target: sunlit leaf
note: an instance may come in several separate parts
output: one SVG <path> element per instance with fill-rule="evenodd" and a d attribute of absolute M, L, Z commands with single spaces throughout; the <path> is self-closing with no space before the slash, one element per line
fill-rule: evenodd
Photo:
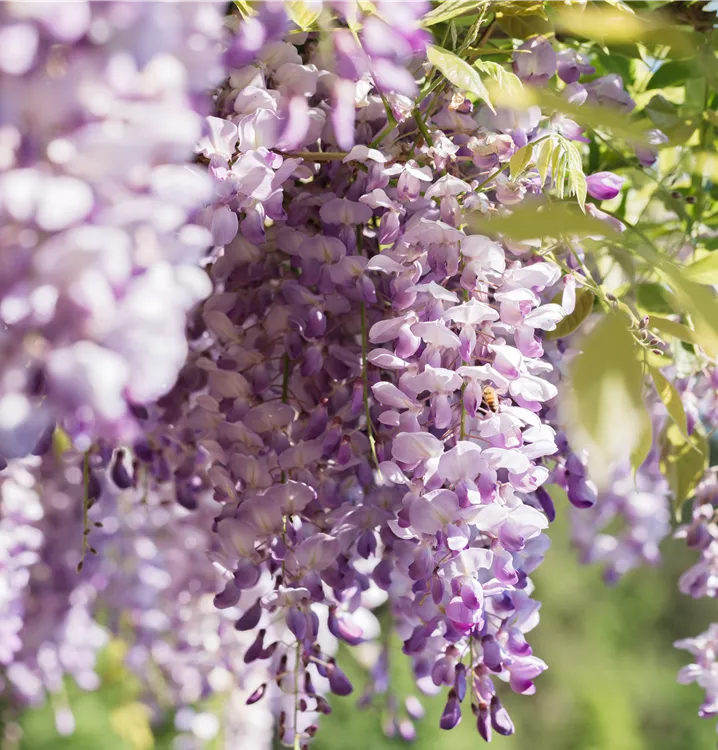
<path fill-rule="evenodd" d="M 445 22 L 460 16 L 467 15 L 471 15 L 477 13 L 481 7 L 488 4 L 487 0 L 447 0 L 440 3 L 422 18 L 422 25 L 427 28 L 439 23 Z"/>
<path fill-rule="evenodd" d="M 295 23 L 302 31 L 310 31 L 321 14 L 322 8 L 321 3 L 312 2 L 308 2 L 300 0 L 293 0 L 284 4 L 287 14 L 291 21 Z"/>
<path fill-rule="evenodd" d="M 234 0 L 235 5 L 238 9 L 242 17 L 245 18 L 252 16 L 255 12 L 246 0 Z"/>
<path fill-rule="evenodd" d="M 502 0 L 493 3 L 493 9 L 497 14 L 497 16 L 538 15 L 543 19 L 547 18 L 545 10 L 545 3 L 540 0 Z"/>
<path fill-rule="evenodd" d="M 52 440 L 52 448 L 55 458 L 59 460 L 69 451 L 72 449 L 72 442 L 70 436 L 59 426 L 54 429 Z"/>
<path fill-rule="evenodd" d="M 553 331 L 548 331 L 545 335 L 545 339 L 555 339 L 567 336 L 577 330 L 578 328 L 590 314 L 593 308 L 595 296 L 591 290 L 584 288 L 579 288 L 576 292 L 576 303 L 574 311 L 562 320 Z"/>
<path fill-rule="evenodd" d="M 508 70 L 502 65 L 494 61 L 478 60 L 474 62 L 474 66 L 494 80 L 499 87 L 510 95 L 514 91 L 519 92 L 523 87 L 521 80 L 512 72 Z"/>
<path fill-rule="evenodd" d="M 567 155 L 567 169 L 570 191 L 576 198 L 582 210 L 584 210 L 587 191 L 587 183 L 585 175 L 583 171 L 582 158 L 575 144 L 565 139 L 562 139 Z"/>
<path fill-rule="evenodd" d="M 510 177 L 513 180 L 523 172 L 530 162 L 533 154 L 533 144 L 529 143 L 515 152 L 512 156 L 509 163 L 510 169 Z"/>
<path fill-rule="evenodd" d="M 572 444 L 588 450 L 590 474 L 599 486 L 605 486 L 610 478 L 609 466 L 613 461 L 624 458 L 638 448 L 644 431 L 643 370 L 638 358 L 638 346 L 629 330 L 630 321 L 623 313 L 611 311 L 600 321 L 580 345 L 582 351 L 571 363 L 563 410 L 564 423 Z"/>
<path fill-rule="evenodd" d="M 118 707 L 110 713 L 110 722 L 115 732 L 126 741 L 133 750 L 151 750 L 154 746 L 154 736 L 149 720 L 149 710 L 144 704 L 137 702 L 131 702 Z"/>
<path fill-rule="evenodd" d="M 687 441 L 676 424 L 670 424 L 664 433 L 662 438 L 660 467 L 662 473 L 666 478 L 672 491 L 674 508 L 677 515 L 685 502 L 690 499 L 708 467 L 709 448 L 707 439 L 695 430 Z"/>
<path fill-rule="evenodd" d="M 618 9 L 599 7 L 566 8 L 557 15 L 556 24 L 558 29 L 580 36 L 598 41 L 604 44 L 609 42 L 626 43 L 641 41 L 646 44 L 656 44 L 668 47 L 672 57 L 690 57 L 694 55 L 700 40 L 700 35 L 677 26 L 668 19 L 655 12 L 650 15 L 641 16 Z"/>
<path fill-rule="evenodd" d="M 678 268 L 669 263 L 664 263 L 659 269 L 669 281 L 683 307 L 690 316 L 698 338 L 694 343 L 698 343 L 710 356 L 718 356 L 718 300 L 712 290 L 707 287 L 685 278 Z"/>
<path fill-rule="evenodd" d="M 442 72 L 447 79 L 460 90 L 472 93 L 484 100 L 493 112 L 493 106 L 490 101 L 489 93 L 479 74 L 473 67 L 456 55 L 449 51 L 430 44 L 427 48 L 427 55 L 429 62 Z"/>
<path fill-rule="evenodd" d="M 544 237 L 558 237 L 562 235 L 595 236 L 609 237 L 615 234 L 610 226 L 598 219 L 581 213 L 575 205 L 564 203 L 555 203 L 543 206 L 539 211 L 533 205 L 517 207 L 511 214 L 488 219 L 481 215 L 474 214 L 470 219 L 469 226 L 471 230 L 480 233 L 495 232 L 516 240 L 523 240 Z"/>
<path fill-rule="evenodd" d="M 552 27 L 550 22 L 543 17 L 537 14 L 525 14 L 523 15 L 502 15 L 498 17 L 497 22 L 502 31 L 510 37 L 518 39 L 524 39 L 537 34 L 545 34 L 551 31 Z"/>
<path fill-rule="evenodd" d="M 542 185 L 545 183 L 549 168 L 554 147 L 554 143 L 552 139 L 548 139 L 539 145 L 539 151 L 537 159 L 537 167 Z"/>
<path fill-rule="evenodd" d="M 699 337 L 696 332 L 692 330 L 683 324 L 674 321 L 669 319 L 658 316 L 649 315 L 649 327 L 670 335 L 686 342 L 697 344 L 699 343 Z"/>
<path fill-rule="evenodd" d="M 653 426 L 649 415 L 646 409 L 641 409 L 638 414 L 640 429 L 637 442 L 630 454 L 630 462 L 634 477 L 649 455 L 653 444 Z"/>
<path fill-rule="evenodd" d="M 649 367 L 649 371 L 655 386 L 657 392 L 672 419 L 683 435 L 688 439 L 687 430 L 687 421 L 685 411 L 679 394 L 675 387 L 659 370 L 654 367 Z"/>
<path fill-rule="evenodd" d="M 714 252 L 699 260 L 694 263 L 683 268 L 683 274 L 686 279 L 700 284 L 713 285 L 718 285 L 718 252 Z"/>
<path fill-rule="evenodd" d="M 628 3 L 621 0 L 604 0 L 605 3 L 628 13 L 634 13 L 633 9 L 632 9 Z"/>

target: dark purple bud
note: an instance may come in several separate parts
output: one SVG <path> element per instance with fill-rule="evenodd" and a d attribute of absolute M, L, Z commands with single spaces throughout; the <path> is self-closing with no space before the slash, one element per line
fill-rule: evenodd
<path fill-rule="evenodd" d="M 295 606 L 291 606 L 286 613 L 285 620 L 288 628 L 299 641 L 303 641 L 307 633 L 307 622 L 304 613 Z"/>
<path fill-rule="evenodd" d="M 272 657 L 276 650 L 279 644 L 279 641 L 274 641 L 260 652 L 259 657 L 261 659 L 268 659 Z"/>
<path fill-rule="evenodd" d="M 515 730 L 513 723 L 507 711 L 502 705 L 498 696 L 493 696 L 491 700 L 491 722 L 493 727 L 500 735 L 507 736 L 513 734 Z"/>
<path fill-rule="evenodd" d="M 352 450 L 349 436 L 346 435 L 342 437 L 339 449 L 337 452 L 336 460 L 339 465 L 346 465 L 352 460 Z"/>
<path fill-rule="evenodd" d="M 32 451 L 32 455 L 37 456 L 43 456 L 51 449 L 55 427 L 55 423 L 46 428 L 40 436 L 35 446 Z"/>
<path fill-rule="evenodd" d="M 447 701 L 444 710 L 440 719 L 440 728 L 444 730 L 450 730 L 459 724 L 461 717 L 461 707 L 455 692 L 452 688 L 449 692 Z"/>
<path fill-rule="evenodd" d="M 325 715 L 331 715 L 332 711 L 330 704 L 321 696 L 316 696 L 317 705 L 316 708 L 317 712 L 321 713 Z"/>
<path fill-rule="evenodd" d="M 361 380 L 356 380 L 353 386 L 351 404 L 351 412 L 352 416 L 356 417 L 364 411 L 364 395 L 363 384 Z"/>
<path fill-rule="evenodd" d="M 126 489 L 132 486 L 132 479 L 124 463 L 125 452 L 120 448 L 116 453 L 115 459 L 111 466 L 110 477 L 114 484 L 120 489 Z"/>
<path fill-rule="evenodd" d="M 250 563 L 246 563 L 240 565 L 234 572 L 235 582 L 239 588 L 245 589 L 252 588 L 259 580 L 261 573 L 259 569 Z"/>
<path fill-rule="evenodd" d="M 263 648 L 263 641 L 266 631 L 263 629 L 259 631 L 255 640 L 246 651 L 243 659 L 246 664 L 252 663 L 254 661 L 259 658 Z"/>
<path fill-rule="evenodd" d="M 96 501 L 99 497 L 102 491 L 101 485 L 96 475 L 92 472 L 90 472 L 87 479 L 87 487 L 86 489 L 88 500 L 92 502 Z"/>
<path fill-rule="evenodd" d="M 319 632 L 319 619 L 316 613 L 310 608 L 306 615 L 307 623 L 307 636 L 311 641 L 316 640 Z"/>
<path fill-rule="evenodd" d="M 565 467 L 567 472 L 577 478 L 584 478 L 586 475 L 586 467 L 582 460 L 574 453 L 570 453 L 567 457 Z"/>
<path fill-rule="evenodd" d="M 421 625 L 417 625 L 411 635 L 404 643 L 402 650 L 407 655 L 418 655 L 424 648 L 428 639 L 428 637 L 425 631 L 425 626 Z"/>
<path fill-rule="evenodd" d="M 391 587 L 391 578 L 392 562 L 387 558 L 385 558 L 376 565 L 372 573 L 372 578 L 378 587 L 386 591 Z"/>
<path fill-rule="evenodd" d="M 161 483 L 168 482 L 172 477 L 172 472 L 168 461 L 165 455 L 161 453 L 156 453 L 152 462 L 152 472 L 155 478 Z"/>
<path fill-rule="evenodd" d="M 480 735 L 486 742 L 490 742 L 492 738 L 492 729 L 488 707 L 483 703 L 479 708 L 477 719 L 477 728 Z"/>
<path fill-rule="evenodd" d="M 4 457 L 0 456 L 0 472 L 7 468 L 8 464 L 7 460 Z"/>
<path fill-rule="evenodd" d="M 490 670 L 497 673 L 502 671 L 502 660 L 501 649 L 498 643 L 494 640 L 492 636 L 486 636 L 482 639 L 483 661 L 486 667 Z"/>
<path fill-rule="evenodd" d="M 198 505 L 198 498 L 192 487 L 185 483 L 181 483 L 176 486 L 176 492 L 175 494 L 177 502 L 186 509 L 192 511 L 197 509 Z"/>
<path fill-rule="evenodd" d="M 267 685 L 268 684 L 264 683 L 252 693 L 249 697 L 246 702 L 247 705 L 251 705 L 261 700 L 265 693 Z"/>
<path fill-rule="evenodd" d="M 129 404 L 130 411 L 136 419 L 141 420 L 145 420 L 149 418 L 149 413 L 146 407 L 142 405 L 136 404 Z"/>
<path fill-rule="evenodd" d="M 249 631 L 256 627 L 261 617 L 262 611 L 259 598 L 253 606 L 248 609 L 237 621 L 235 624 L 235 629 L 239 631 Z"/>
<path fill-rule="evenodd" d="M 337 695 L 344 696 L 351 694 L 353 691 L 353 686 L 341 669 L 332 661 L 327 669 L 330 688 L 333 693 Z"/>
<path fill-rule="evenodd" d="M 567 495 L 570 502 L 577 508 L 589 508 L 596 504 L 597 494 L 592 485 L 592 484 L 582 478 L 576 478 L 569 474 L 567 482 Z"/>
<path fill-rule="evenodd" d="M 239 601 L 241 595 L 241 591 L 235 584 L 234 580 L 230 580 L 226 585 L 223 591 L 215 595 L 214 600 L 214 606 L 220 609 L 224 609 L 235 606 Z"/>
<path fill-rule="evenodd" d="M 320 308 L 315 308 L 309 312 L 305 333 L 308 338 L 317 338 L 322 336 L 326 333 L 327 321 L 324 312 Z"/>
<path fill-rule="evenodd" d="M 320 436 L 326 428 L 328 423 L 328 417 L 326 408 L 322 405 L 320 405 L 311 412 L 303 437 L 304 440 L 311 440 Z"/>
<path fill-rule="evenodd" d="M 466 676 L 466 666 L 462 663 L 458 663 L 455 667 L 455 671 L 454 686 L 458 700 L 462 702 L 466 694 L 467 683 Z"/>
<path fill-rule="evenodd" d="M 148 442 L 143 439 L 136 441 L 133 447 L 134 455 L 141 461 L 145 463 L 151 462 L 154 453 Z"/>
<path fill-rule="evenodd" d="M 554 521 L 556 516 L 555 507 L 552 499 L 548 492 L 542 487 L 538 487 L 535 494 L 541 508 L 546 515 L 548 520 L 550 523 Z"/>
<path fill-rule="evenodd" d="M 367 559 L 375 553 L 377 545 L 376 537 L 374 531 L 370 529 L 363 531 L 357 542 L 356 548 L 358 553 L 363 559 Z"/>

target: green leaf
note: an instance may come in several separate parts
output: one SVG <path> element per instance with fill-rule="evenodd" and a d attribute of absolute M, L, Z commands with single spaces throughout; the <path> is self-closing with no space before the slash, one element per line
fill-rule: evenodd
<path fill-rule="evenodd" d="M 525 170 L 531 160 L 533 152 L 533 144 L 529 143 L 519 149 L 514 153 L 509 162 L 510 170 L 510 177 L 512 181 Z"/>
<path fill-rule="evenodd" d="M 234 0 L 235 4 L 243 18 L 251 17 L 254 13 L 247 0 Z"/>
<path fill-rule="evenodd" d="M 449 51 L 430 44 L 427 49 L 427 56 L 430 63 L 443 73 L 450 82 L 460 90 L 472 93 L 484 100 L 491 110 L 495 112 L 494 108 L 490 100 L 489 93 L 479 74 L 473 67 L 453 53 Z"/>
<path fill-rule="evenodd" d="M 501 64 L 493 61 L 481 60 L 476 60 L 473 65 L 494 80 L 498 86 L 510 95 L 512 91 L 520 92 L 523 87 L 521 80 L 513 72 L 509 71 Z"/>
<path fill-rule="evenodd" d="M 637 305 L 644 311 L 651 313 L 657 313 L 670 314 L 675 311 L 675 303 L 671 299 L 670 292 L 662 285 L 654 282 L 640 283 L 635 286 Z"/>
<path fill-rule="evenodd" d="M 698 340 L 693 342 L 701 346 L 709 356 L 714 357 L 718 356 L 718 300 L 711 289 L 694 282 L 685 278 L 678 267 L 664 261 L 658 269 L 663 276 L 670 282 L 679 300 L 690 317 Z"/>
<path fill-rule="evenodd" d="M 526 14 L 522 15 L 503 15 L 496 20 L 500 29 L 510 37 L 522 40 L 537 34 L 544 34 L 551 31 L 551 23 L 540 15 Z"/>
<path fill-rule="evenodd" d="M 709 449 L 708 441 L 698 431 L 694 431 L 687 442 L 675 424 L 670 424 L 663 434 L 660 466 L 662 474 L 666 477 L 673 494 L 673 505 L 678 515 L 683 504 L 692 497 L 696 487 L 704 475 L 708 467 Z"/>
<path fill-rule="evenodd" d="M 621 312 L 611 311 L 597 324 L 583 342 L 582 351 L 571 363 L 563 410 L 565 426 L 572 444 L 587 450 L 591 476 L 601 488 L 610 481 L 609 464 L 639 450 L 645 430 L 645 407 L 642 400 L 643 370 L 638 358 L 639 348 L 629 330 L 630 319 Z"/>
<path fill-rule="evenodd" d="M 486 0 L 445 0 L 444 2 L 440 2 L 437 6 L 423 17 L 422 24 L 425 28 L 444 22 L 463 15 L 471 15 L 477 13 L 481 7 L 488 4 Z"/>
<path fill-rule="evenodd" d="M 577 235 L 582 236 L 599 235 L 605 237 L 614 237 L 616 234 L 612 228 L 600 220 L 581 213 L 576 206 L 566 203 L 554 203 L 543 206 L 539 211 L 535 206 L 519 206 L 509 215 L 487 219 L 481 215 L 474 215 L 470 218 L 469 227 L 473 232 L 485 234 L 488 232 L 499 233 L 516 240 L 536 239 L 542 237 L 559 237 L 563 235 Z"/>
<path fill-rule="evenodd" d="M 654 12 L 641 16 L 621 10 L 608 9 L 597 4 L 593 7 L 573 7 L 561 10 L 557 17 L 557 29 L 598 41 L 604 44 L 608 42 L 625 43 L 643 42 L 649 44 L 670 47 L 670 57 L 690 57 L 695 54 L 701 37 L 698 33 L 681 28 L 664 15 Z"/>
<path fill-rule="evenodd" d="M 591 290 L 584 288 L 578 288 L 576 292 L 576 303 L 574 311 L 562 320 L 553 331 L 548 331 L 545 335 L 545 339 L 555 339 L 565 337 L 577 330 L 580 325 L 590 314 L 593 308 L 595 296 Z"/>
<path fill-rule="evenodd" d="M 542 0 L 500 0 L 497 2 L 492 2 L 492 8 L 499 17 L 504 16 L 538 16 L 545 20 L 547 18 L 545 10 L 545 2 Z"/>
<path fill-rule="evenodd" d="M 581 155 L 574 143 L 562 138 L 563 146 L 567 152 L 568 162 L 568 171 L 569 189 L 571 194 L 575 195 L 582 211 L 585 211 L 585 201 L 587 193 L 587 183 L 583 168 Z"/>
<path fill-rule="evenodd" d="M 303 31 L 308 31 L 313 30 L 314 25 L 321 14 L 321 4 L 319 7 L 313 6 L 308 3 L 301 0 L 291 0 L 293 1 L 283 3 L 289 19 L 293 22 Z"/>
<path fill-rule="evenodd" d="M 55 458 L 59 463 L 64 455 L 72 449 L 72 441 L 69 435 L 59 426 L 54 429 L 52 440 L 52 447 Z"/>
<path fill-rule="evenodd" d="M 655 367 L 649 367 L 649 371 L 654 383 L 657 392 L 673 421 L 679 429 L 686 439 L 688 439 L 687 428 L 687 420 L 684 408 L 679 394 L 674 385 Z"/>
<path fill-rule="evenodd" d="M 110 715 L 110 721 L 113 728 L 118 735 L 124 739 L 133 750 L 150 750 L 155 746 L 154 737 L 149 720 L 149 709 L 142 703 L 134 701 L 115 708 Z"/>
<path fill-rule="evenodd" d="M 684 341 L 695 344 L 699 344 L 699 337 L 697 333 L 683 324 L 659 316 L 649 315 L 649 328 L 654 328 L 662 332 Z"/>
<path fill-rule="evenodd" d="M 686 80 L 701 77 L 701 72 L 694 60 L 688 59 L 686 60 L 671 60 L 664 62 L 661 66 L 652 76 L 647 84 L 646 89 L 657 89 L 684 84 Z"/>
<path fill-rule="evenodd" d="M 653 426 L 649 415 L 647 411 L 644 409 L 639 412 L 639 418 L 640 430 L 638 440 L 630 455 L 630 462 L 633 472 L 634 480 L 638 470 L 646 460 L 651 450 L 653 443 Z"/>
<path fill-rule="evenodd" d="M 555 146 L 555 142 L 550 138 L 543 142 L 540 146 L 537 161 L 537 167 L 541 181 L 541 185 L 544 185 Z"/>
<path fill-rule="evenodd" d="M 711 285 L 718 285 L 718 252 L 715 252 L 683 268 L 683 276 L 690 281 L 700 284 Z"/>

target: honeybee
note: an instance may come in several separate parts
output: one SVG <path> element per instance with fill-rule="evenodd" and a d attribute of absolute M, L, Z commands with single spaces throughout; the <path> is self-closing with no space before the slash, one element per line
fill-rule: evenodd
<path fill-rule="evenodd" d="M 482 403 L 486 405 L 491 412 L 497 413 L 499 408 L 499 401 L 497 393 L 494 387 L 488 385 L 483 388 L 482 395 Z"/>

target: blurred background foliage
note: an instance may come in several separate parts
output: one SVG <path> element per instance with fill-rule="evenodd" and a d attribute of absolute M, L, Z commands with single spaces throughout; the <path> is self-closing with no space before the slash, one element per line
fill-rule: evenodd
<path fill-rule="evenodd" d="M 705 600 L 694 601 L 678 593 L 676 579 L 694 560 L 680 542 L 665 541 L 663 568 L 636 570 L 612 589 L 603 584 L 600 568 L 579 566 L 568 538 L 568 502 L 559 502 L 559 514 L 552 530 L 553 546 L 534 577 L 539 598 L 543 601 L 541 623 L 531 638 L 535 653 L 548 662 L 549 670 L 538 680 L 536 696 L 518 696 L 505 689 L 502 695 L 517 726 L 516 736 L 494 738 L 493 746 L 510 750 L 665 750 L 714 747 L 715 723 L 697 718 L 702 692 L 696 685 L 679 686 L 674 675 L 690 656 L 671 647 L 674 640 L 702 630 L 716 618 L 716 603 Z M 68 685 L 68 697 L 77 718 L 77 730 L 71 737 L 60 737 L 55 730 L 51 706 L 29 711 L 18 718 L 24 733 L 17 746 L 21 750 L 170 750 L 174 733 L 171 723 L 150 730 L 141 704 L 136 702 L 138 686 L 121 666 L 122 646 L 116 642 L 102 657 L 103 688 L 94 693 L 84 693 Z M 352 659 L 344 662 L 356 688 L 352 697 L 332 699 L 333 714 L 323 719 L 322 729 L 312 747 L 316 750 L 363 750 L 408 747 L 401 739 L 387 739 L 382 732 L 382 707 L 359 710 L 356 704 L 365 680 L 362 668 Z M 453 732 L 444 732 L 437 727 L 444 699 L 422 699 L 428 713 L 418 724 L 417 750 L 467 750 L 482 743 L 468 717 Z M 398 700 L 415 691 L 404 659 L 396 658 L 393 671 Z"/>

